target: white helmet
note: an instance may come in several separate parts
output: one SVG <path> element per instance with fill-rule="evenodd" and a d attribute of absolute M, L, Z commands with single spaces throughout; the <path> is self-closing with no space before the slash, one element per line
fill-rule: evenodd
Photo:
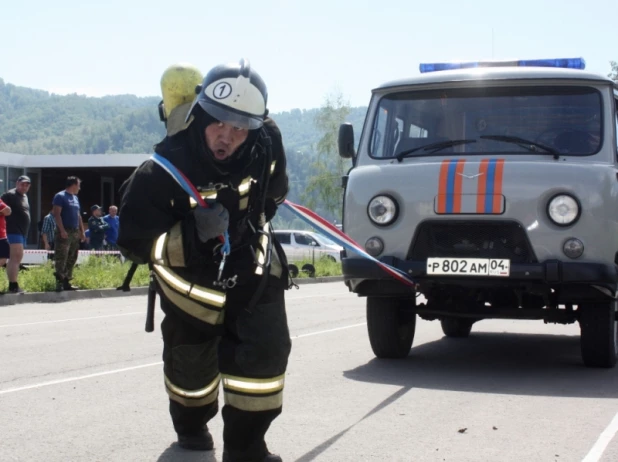
<path fill-rule="evenodd" d="M 216 66 L 207 74 L 202 83 L 196 87 L 197 96 L 187 116 L 187 121 L 198 105 L 208 114 L 219 121 L 250 130 L 261 128 L 267 113 L 266 105 L 267 101 L 267 90 L 264 82 L 257 72 L 251 70 L 248 60 L 243 59 L 237 64 L 229 64 Z"/>

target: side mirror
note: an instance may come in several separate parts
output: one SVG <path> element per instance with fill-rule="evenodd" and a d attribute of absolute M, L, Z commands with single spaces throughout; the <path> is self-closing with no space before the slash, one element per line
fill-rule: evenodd
<path fill-rule="evenodd" d="M 339 154 L 341 158 L 347 159 L 355 157 L 354 140 L 354 132 L 352 124 L 348 123 L 344 123 L 339 126 L 338 140 L 338 144 Z"/>

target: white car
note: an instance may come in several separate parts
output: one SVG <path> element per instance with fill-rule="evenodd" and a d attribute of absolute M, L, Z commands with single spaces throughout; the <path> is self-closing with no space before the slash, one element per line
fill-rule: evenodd
<path fill-rule="evenodd" d="M 325 257 L 333 261 L 341 262 L 340 252 L 344 249 L 323 235 L 315 232 L 299 230 L 276 230 L 274 234 L 284 250 L 289 262 L 296 262 L 306 260 L 318 259 Z"/>

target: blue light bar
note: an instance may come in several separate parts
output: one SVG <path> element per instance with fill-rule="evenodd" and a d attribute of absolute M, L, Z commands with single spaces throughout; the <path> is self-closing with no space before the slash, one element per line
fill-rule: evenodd
<path fill-rule="evenodd" d="M 563 59 L 549 59 L 527 60 L 503 61 L 486 61 L 464 62 L 430 63 L 424 63 L 420 64 L 419 69 L 421 73 L 470 68 L 487 67 L 505 67 L 509 66 L 524 67 L 552 67 L 556 68 L 585 69 L 585 60 L 582 58 L 565 58 Z"/>

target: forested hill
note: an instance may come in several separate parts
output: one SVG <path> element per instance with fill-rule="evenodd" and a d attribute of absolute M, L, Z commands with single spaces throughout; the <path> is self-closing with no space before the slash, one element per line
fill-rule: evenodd
<path fill-rule="evenodd" d="M 132 95 L 121 95 L 96 98 L 77 95 L 55 95 L 45 91 L 16 86 L 0 80 L 0 151 L 27 154 L 85 154 L 118 153 L 150 153 L 153 145 L 164 136 L 164 127 L 158 116 L 159 97 L 139 97 Z M 282 131 L 286 152 L 293 153 L 313 154 L 315 145 L 323 134 L 317 132 L 313 120 L 319 109 L 310 109 L 297 109 L 272 115 Z M 352 108 L 348 119 L 355 127 L 356 133 L 360 135 L 366 107 Z"/>

